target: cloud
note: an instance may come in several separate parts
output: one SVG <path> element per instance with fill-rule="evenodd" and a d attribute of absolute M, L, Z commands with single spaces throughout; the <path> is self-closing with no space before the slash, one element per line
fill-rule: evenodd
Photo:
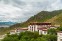
<path fill-rule="evenodd" d="M 21 22 L 25 21 L 32 16 L 43 10 L 47 11 L 45 10 L 50 11 L 62 9 L 62 1 L 60 0 L 0 0 L 0 23 L 1 21 L 6 22 L 10 21 L 13 22 Z"/>

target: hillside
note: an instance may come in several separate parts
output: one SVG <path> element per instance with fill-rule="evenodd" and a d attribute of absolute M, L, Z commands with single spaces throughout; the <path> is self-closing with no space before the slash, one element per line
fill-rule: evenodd
<path fill-rule="evenodd" d="M 18 23 L 14 25 L 10 26 L 10 28 L 3 28 L 5 29 L 1 28 L 0 29 L 0 34 L 5 34 L 4 33 L 5 32 L 6 33 L 10 31 L 12 29 L 19 27 L 27 27 L 28 26 L 30 22 L 52 22 L 52 24 L 58 24 L 62 25 L 62 10 L 58 10 L 56 11 L 49 12 L 47 11 L 42 11 L 39 13 L 35 15 L 30 18 L 25 22 L 21 23 Z M 2 32 L 3 32 L 3 33 L 2 33 Z"/>
<path fill-rule="evenodd" d="M 57 15 L 46 21 L 47 22 L 51 22 L 53 24 L 58 24 L 62 25 L 62 13 L 58 15 Z"/>
<path fill-rule="evenodd" d="M 16 24 L 10 27 L 25 27 L 28 26 L 29 23 L 31 22 L 51 22 L 47 20 L 50 20 L 52 18 L 54 22 L 55 22 L 54 20 L 55 18 L 54 18 L 56 16 L 57 17 L 58 16 L 58 19 L 57 19 L 58 21 L 57 21 L 59 23 L 62 20 L 60 19 L 61 17 L 59 17 L 62 12 L 62 10 L 56 10 L 56 11 L 48 12 L 48 11 L 42 11 L 39 13 L 31 17 L 31 18 L 28 19 L 26 22 L 20 23 L 19 24 Z M 52 22 L 52 23 L 54 23 Z M 59 15 L 59 16 L 58 15 Z M 60 20 L 59 19 L 60 19 Z"/>

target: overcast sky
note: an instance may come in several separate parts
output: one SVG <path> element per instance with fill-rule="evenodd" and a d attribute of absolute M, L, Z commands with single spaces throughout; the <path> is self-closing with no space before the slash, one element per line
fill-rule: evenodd
<path fill-rule="evenodd" d="M 46 11 L 50 11 L 62 9 L 62 0 L 0 0 L 0 22 L 9 22 L 7 21 L 16 22 L 22 22 L 27 20 L 27 19 L 41 11 L 46 10 Z"/>

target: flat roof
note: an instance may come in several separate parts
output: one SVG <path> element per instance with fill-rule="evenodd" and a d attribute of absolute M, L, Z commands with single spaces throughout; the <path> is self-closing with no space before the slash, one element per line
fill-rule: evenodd
<path fill-rule="evenodd" d="M 28 30 L 28 28 L 17 28 L 17 30 Z"/>
<path fill-rule="evenodd" d="M 51 23 L 40 23 L 32 22 L 34 23 L 30 23 L 30 25 L 51 25 Z"/>
<path fill-rule="evenodd" d="M 46 31 L 49 30 L 45 27 L 41 28 L 38 28 L 38 30 Z"/>

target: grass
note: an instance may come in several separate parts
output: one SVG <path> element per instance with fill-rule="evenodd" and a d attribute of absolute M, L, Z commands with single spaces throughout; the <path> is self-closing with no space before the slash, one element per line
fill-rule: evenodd
<path fill-rule="evenodd" d="M 51 22 L 53 24 L 57 24 L 62 25 L 62 13 L 46 21 L 47 22 Z"/>
<path fill-rule="evenodd" d="M 1 41 L 1 40 L 0 39 L 0 41 Z"/>

